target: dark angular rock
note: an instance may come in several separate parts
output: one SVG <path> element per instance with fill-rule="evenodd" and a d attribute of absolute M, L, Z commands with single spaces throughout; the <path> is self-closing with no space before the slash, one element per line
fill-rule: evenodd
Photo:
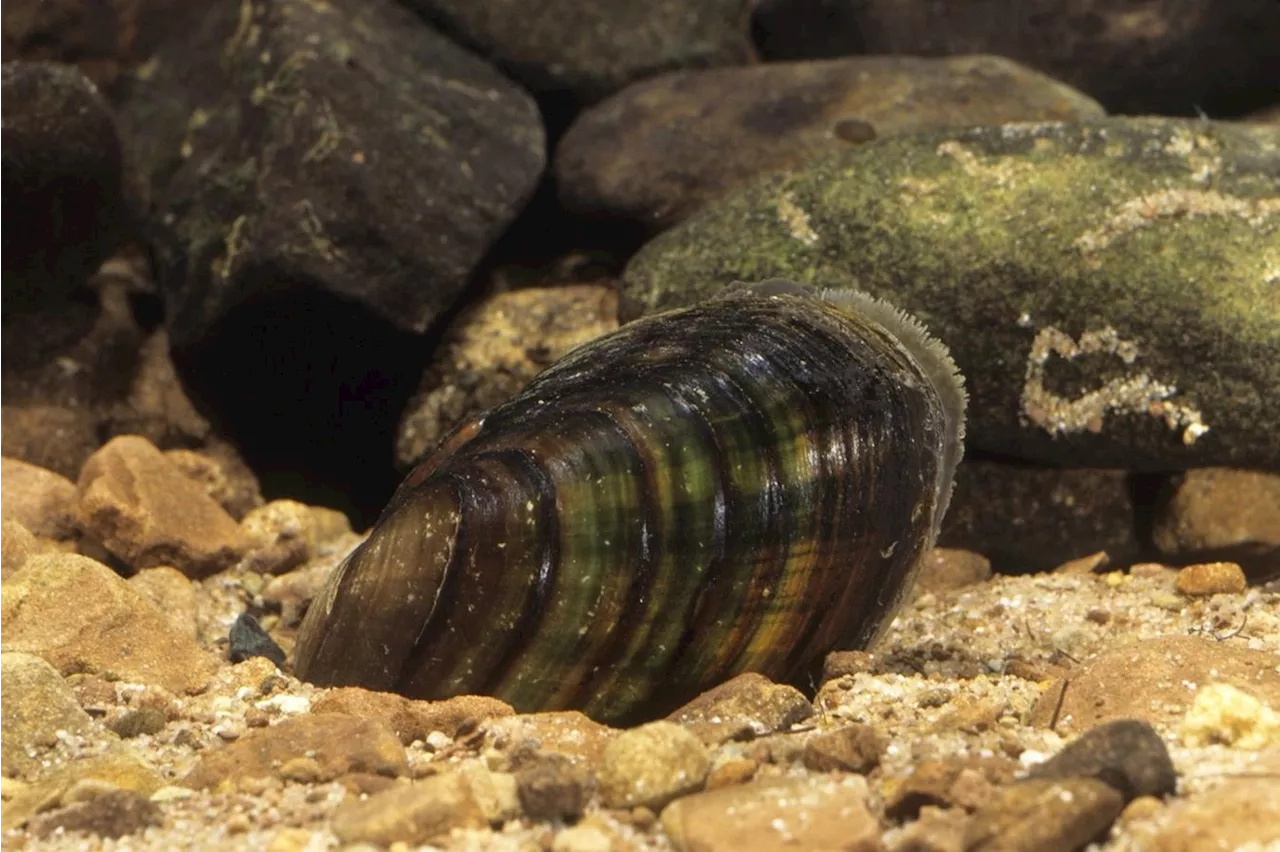
<path fill-rule="evenodd" d="M 772 59 L 817 58 L 862 53 L 894 53 L 927 56 L 979 53 L 1001 54 L 1042 70 L 1098 98 L 1111 111 L 1125 113 L 1195 115 L 1200 109 L 1214 116 L 1236 115 L 1280 99 L 1280 81 L 1275 68 L 1275 45 L 1280 42 L 1280 5 L 1270 0 L 1154 0 L 1140 4 L 1116 3 L 1105 0 L 990 0 L 986 2 L 939 4 L 930 0 L 763 0 L 756 8 L 755 29 L 762 52 Z"/>
<path fill-rule="evenodd" d="M 284 668 L 285 654 L 283 650 L 260 625 L 254 617 L 246 613 L 241 613 L 230 628 L 228 657 L 233 664 L 258 656 L 266 658 L 279 668 Z"/>
<path fill-rule="evenodd" d="M 52 62 L 5 62 L 0 77 L 3 111 L 0 145 L 2 149 L 4 306 L 7 319 L 14 308 L 59 304 L 63 297 L 80 288 L 112 249 L 125 239 L 133 220 L 125 190 L 125 158 L 112 113 L 96 88 L 78 69 Z"/>
<path fill-rule="evenodd" d="M 492 68 L 451 43 L 392 1 L 308 3 L 303 0 L 261 0 L 244 4 L 213 3 L 199 26 L 165 44 L 145 76 L 136 76 L 122 106 L 154 194 L 151 215 L 172 340 L 179 347 L 198 341 L 230 313 L 269 296 L 285 296 L 272 310 L 305 310 L 307 291 L 319 291 L 363 305 L 394 326 L 420 332 L 456 300 L 472 268 L 526 200 L 543 169 L 544 141 L 535 103 Z"/>
<path fill-rule="evenodd" d="M 574 101 L 590 101 L 618 90 L 630 82 L 658 72 L 680 68 L 741 64 L 754 56 L 748 31 L 750 0 L 697 0 L 675 3 L 635 3 L 630 0 L 598 0 L 589 4 L 568 0 L 541 0 L 533 4 L 516 0 L 400 0 L 447 33 L 492 60 L 519 81 L 537 92 L 567 92 Z"/>
<path fill-rule="evenodd" d="M 1090 729 L 1049 760 L 1032 768 L 1028 777 L 1040 779 L 1095 778 L 1104 782 L 1122 794 L 1126 803 L 1140 796 L 1167 796 L 1175 792 L 1177 775 L 1164 742 L 1148 722 L 1125 719 L 1106 723 Z"/>

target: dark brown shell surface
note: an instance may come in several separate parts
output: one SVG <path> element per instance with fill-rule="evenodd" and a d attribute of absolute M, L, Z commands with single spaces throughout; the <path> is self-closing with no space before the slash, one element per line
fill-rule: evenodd
<path fill-rule="evenodd" d="M 887 625 L 911 583 L 945 509 L 962 438 L 963 392 L 946 351 L 909 318 L 868 297 L 817 292 L 773 282 L 738 288 L 706 304 L 647 318 L 569 353 L 510 401 L 454 433 L 401 485 L 367 540 L 338 568 L 303 620 L 296 651 L 297 675 L 320 685 L 357 685 L 431 700 L 470 692 L 495 695 L 523 711 L 576 708 L 605 723 L 659 716 L 732 675 L 751 670 L 776 679 L 793 679 L 833 649 L 866 647 Z"/>

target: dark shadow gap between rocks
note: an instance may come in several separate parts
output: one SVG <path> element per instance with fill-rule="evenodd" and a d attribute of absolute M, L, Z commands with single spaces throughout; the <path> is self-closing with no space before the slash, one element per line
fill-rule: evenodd
<path fill-rule="evenodd" d="M 397 330 L 357 304 L 300 284 L 283 284 L 263 270 L 270 287 L 249 289 L 269 291 L 238 304 L 200 343 L 174 348 L 174 362 L 192 398 L 221 434 L 235 443 L 258 477 L 265 499 L 290 498 L 347 512 L 355 529 L 370 526 L 398 483 L 392 452 L 396 424 L 432 349 L 433 334 L 421 336 Z"/>

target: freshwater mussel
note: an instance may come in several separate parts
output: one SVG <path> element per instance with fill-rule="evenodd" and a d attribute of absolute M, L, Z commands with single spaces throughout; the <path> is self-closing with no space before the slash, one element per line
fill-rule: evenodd
<path fill-rule="evenodd" d="M 912 319 L 883 302 L 852 291 L 823 291 L 775 280 L 731 287 L 707 303 L 641 319 L 568 354 L 505 404 L 454 431 L 400 486 L 366 541 L 336 570 L 300 626 L 295 669 L 301 678 L 323 685 L 358 685 L 430 700 L 468 693 L 495 695 L 523 711 L 577 708 L 606 723 L 652 719 L 739 672 L 754 671 L 778 680 L 795 680 L 834 648 L 865 648 L 887 626 L 938 531 L 962 448 L 964 400 L 961 380 L 945 348 Z"/>

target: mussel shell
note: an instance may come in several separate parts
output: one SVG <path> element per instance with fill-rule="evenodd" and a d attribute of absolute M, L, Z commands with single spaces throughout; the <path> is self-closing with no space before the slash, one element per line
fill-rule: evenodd
<path fill-rule="evenodd" d="M 834 648 L 864 648 L 887 625 L 933 539 L 950 490 L 961 425 L 936 372 L 948 373 L 910 340 L 919 327 L 894 335 L 891 308 L 861 312 L 782 285 L 739 289 L 705 304 L 640 320 L 577 350 L 552 366 L 515 398 L 457 431 L 402 484 L 368 538 L 334 574 L 304 619 L 295 653 L 298 676 L 321 685 L 359 685 L 431 700 L 469 692 L 494 695 L 525 711 L 578 707 L 600 721 L 628 721 L 657 716 L 738 672 L 753 671 L 789 680 Z"/>

